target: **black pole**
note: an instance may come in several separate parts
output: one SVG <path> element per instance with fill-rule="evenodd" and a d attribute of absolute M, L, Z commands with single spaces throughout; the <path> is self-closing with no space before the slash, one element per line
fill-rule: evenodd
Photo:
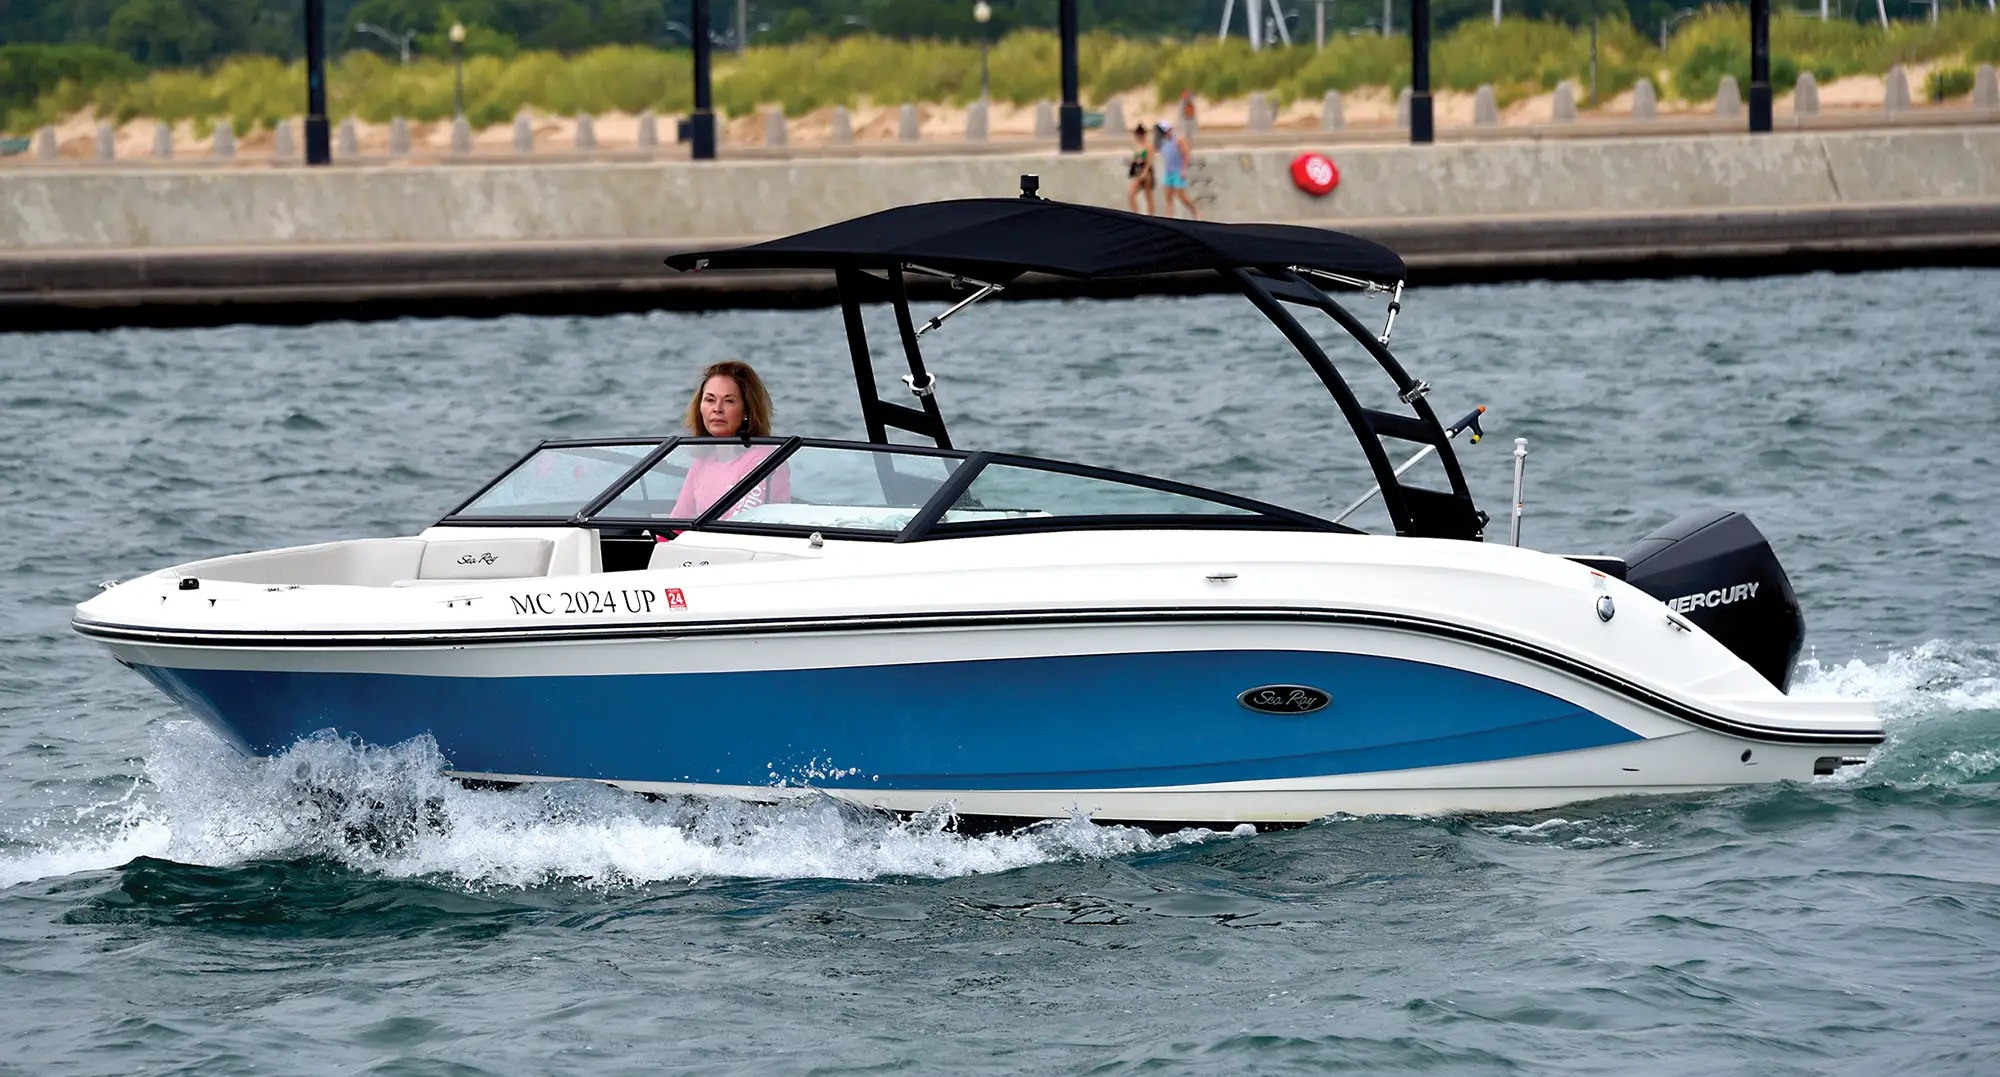
<path fill-rule="evenodd" d="M 1060 151 L 1066 153 L 1077 153 L 1083 150 L 1082 110 L 1078 100 L 1078 25 L 1076 0 L 1060 0 L 1059 17 L 1059 31 L 1061 43 L 1061 65 L 1062 101 L 1059 116 Z"/>
<path fill-rule="evenodd" d="M 1770 15 L 1769 0 L 1750 0 L 1751 63 L 1749 97 L 1749 131 L 1753 133 L 1769 133 L 1772 129 L 1772 89 L 1770 84 L 1769 27 Z"/>
<path fill-rule="evenodd" d="M 711 50 L 708 0 L 691 0 L 692 12 L 690 21 L 693 51 L 694 111 L 690 118 L 690 137 L 692 157 L 696 160 L 713 160 L 716 156 L 715 126 L 712 105 L 711 80 Z"/>
<path fill-rule="evenodd" d="M 1411 0 L 1412 74 L 1412 96 L 1410 104 L 1410 130 L 1412 144 L 1426 144 L 1434 141 L 1433 104 L 1430 89 L 1430 20 L 1427 0 Z"/>
<path fill-rule="evenodd" d="M 305 0 L 305 36 L 308 98 L 304 132 L 306 163 L 313 166 L 323 166 L 330 163 L 330 135 L 326 108 L 324 17 L 324 0 Z"/>

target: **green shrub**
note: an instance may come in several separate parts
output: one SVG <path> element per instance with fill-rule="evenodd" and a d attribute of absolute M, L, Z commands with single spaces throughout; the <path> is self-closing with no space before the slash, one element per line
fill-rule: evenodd
<path fill-rule="evenodd" d="M 74 99 L 83 87 L 138 79 L 143 72 L 130 58 L 107 49 L 92 45 L 0 44 L 0 126 L 26 128 L 57 118 L 46 109 L 36 106 L 68 84 L 67 98 Z"/>
<path fill-rule="evenodd" d="M 1942 13 L 1936 26 L 1920 21 L 1893 23 L 1886 34 L 1875 23 L 1841 19 L 1822 22 L 1815 16 L 1783 11 L 1774 12 L 1771 25 L 1773 86 L 1782 88 L 1795 83 L 1797 70 L 1811 70 L 1820 81 L 1829 82 L 1846 74 L 1884 74 L 1892 65 L 1962 57 L 1974 64 L 1986 56 L 2000 57 L 2000 22 L 1982 10 L 1961 9 Z M 1744 81 L 1748 70 L 1748 22 L 1743 8 L 1716 6 L 1683 23 L 1666 50 L 1665 64 L 1674 74 L 1674 92 L 1686 100 L 1702 100 L 1712 95 L 1722 73 L 1732 73 Z"/>
<path fill-rule="evenodd" d="M 1924 91 L 1927 99 L 1938 102 L 1970 93 L 1973 88 L 1975 77 L 1973 69 L 1965 66 L 1932 69 L 1926 78 Z"/>
<path fill-rule="evenodd" d="M 207 69 L 141 69 L 119 54 L 83 46 L 0 46 L 0 121 L 28 127 L 88 108 L 120 122 L 141 115 L 203 123 L 226 116 L 242 133 L 301 113 L 304 102 L 302 66 L 263 56 L 238 56 Z M 1242 39 L 1146 40 L 1091 33 L 1080 41 L 1079 73 L 1086 102 L 1098 105 L 1113 94 L 1151 86 L 1163 105 L 1187 90 L 1214 100 L 1264 91 L 1280 103 L 1369 86 L 1398 88 L 1410 82 L 1408 38 L 1338 34 L 1321 51 L 1306 43 L 1251 52 Z M 812 38 L 716 57 L 715 95 L 725 113 L 741 116 L 775 103 L 794 116 L 834 104 L 971 101 L 979 91 L 977 42 L 901 40 L 860 33 L 835 40 Z M 504 123 L 524 107 L 555 113 L 638 111 L 682 112 L 691 107 L 691 56 L 642 46 L 606 46 L 571 55 L 521 49 L 503 34 L 471 26 L 464 64 L 467 117 L 478 126 Z M 1886 34 L 1872 24 L 1776 14 L 1772 22 L 1772 85 L 1782 93 L 1807 68 L 1822 82 L 1911 61 L 1946 61 L 1937 76 L 1955 97 L 1971 63 L 2000 61 L 2000 22 L 1981 11 L 1952 11 L 1937 24 L 1898 23 Z M 1588 84 L 1589 31 L 1551 21 L 1509 17 L 1497 26 L 1482 18 L 1465 21 L 1438 40 L 1433 53 L 1434 86 L 1463 92 L 1490 83 L 1503 105 L 1571 79 Z M 1724 73 L 1748 85 L 1747 21 L 1738 8 L 1712 6 L 1684 23 L 1663 54 L 1649 37 L 1616 15 L 1598 23 L 1598 87 L 1604 99 L 1664 70 L 1670 73 L 1664 90 L 1693 101 L 1710 98 Z M 333 118 L 440 120 L 452 115 L 453 68 L 448 43 L 429 37 L 407 67 L 367 50 L 334 59 L 327 80 Z M 1058 97 L 1056 36 L 1037 30 L 1009 33 L 990 46 L 994 99 L 1021 104 Z"/>

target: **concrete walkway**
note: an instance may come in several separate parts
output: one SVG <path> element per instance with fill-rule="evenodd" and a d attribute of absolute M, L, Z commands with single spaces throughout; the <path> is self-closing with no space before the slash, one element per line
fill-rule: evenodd
<path fill-rule="evenodd" d="M 682 275 L 659 264 L 664 254 L 798 231 L 890 206 L 940 198 L 1014 195 L 1022 172 L 1040 173 L 1044 195 L 1089 204 L 1123 206 L 1122 155 L 989 155 L 887 160 L 748 161 L 434 169 L 18 171 L 0 174 L 0 324 L 11 328 L 525 310 L 601 310 L 825 301 L 827 282 L 808 276 Z M 1415 283 L 1528 276 L 1756 272 L 1914 264 L 1993 264 L 2000 259 L 2000 126 L 1742 136 L 1357 146 L 1333 154 L 1343 178 L 1334 194 L 1316 200 L 1290 183 L 1290 148 L 1204 152 L 1193 179 L 1208 217 L 1318 224 L 1374 236 L 1406 255 Z M 1086 287 L 1031 281 L 1009 294 L 1113 294 L 1196 287 L 1193 281 L 1117 282 Z"/>

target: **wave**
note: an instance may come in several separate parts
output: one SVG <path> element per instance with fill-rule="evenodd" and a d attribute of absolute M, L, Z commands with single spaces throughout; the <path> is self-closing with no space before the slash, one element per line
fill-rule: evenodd
<path fill-rule="evenodd" d="M 704 877 L 866 879 L 886 877 L 945 877 L 1002 872 L 1050 861 L 1111 858 L 1176 847 L 1218 836 L 1203 829 L 1162 836 L 1131 827 L 1100 826 L 1078 816 L 1009 833 L 975 836 L 959 833 L 949 806 L 905 820 L 820 795 L 765 805 L 698 797 L 651 799 L 589 781 L 535 784 L 508 790 L 467 788 L 442 775 L 443 757 L 428 736 L 383 749 L 325 735 L 306 740 L 270 760 L 243 758 L 195 722 L 177 720 L 162 727 L 146 763 L 146 789 L 108 817 L 92 832 L 39 842 L 20 854 L 0 853 L 0 888 L 44 877 L 113 868 L 141 858 L 217 867 L 321 857 L 381 877 L 450 879 L 473 887 L 528 887 L 559 883 L 592 887 L 623 887 Z"/>

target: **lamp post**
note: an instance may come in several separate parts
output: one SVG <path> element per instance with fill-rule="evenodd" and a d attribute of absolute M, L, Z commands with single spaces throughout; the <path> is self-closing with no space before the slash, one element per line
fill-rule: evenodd
<path fill-rule="evenodd" d="M 990 84 L 988 58 L 988 47 L 989 43 L 987 25 L 990 21 L 992 13 L 991 5 L 985 0 L 979 0 L 973 6 L 973 18 L 980 28 L 980 46 L 981 102 L 990 101 Z"/>
<path fill-rule="evenodd" d="M 713 160 L 716 156 L 716 136 L 712 100 L 710 20 L 707 0 L 691 0 L 691 42 L 693 50 L 694 108 L 690 118 L 689 140 L 691 145 L 691 155 L 694 160 Z"/>
<path fill-rule="evenodd" d="M 454 94 L 454 118 L 462 118 L 465 114 L 463 99 L 464 80 L 463 75 L 463 49 L 466 36 L 466 30 L 463 24 L 455 22 L 449 29 L 448 37 L 452 47 L 455 71 Z"/>
<path fill-rule="evenodd" d="M 1772 88 L 1770 84 L 1770 7 L 1769 0 L 1751 0 L 1749 13 L 1751 46 L 1748 104 L 1748 128 L 1751 133 L 1769 133 L 1772 129 Z"/>
<path fill-rule="evenodd" d="M 305 0 L 305 37 L 308 98 L 305 131 L 306 163 L 310 166 L 323 166 L 331 163 L 330 133 L 326 109 L 324 17 L 324 0 Z"/>
<path fill-rule="evenodd" d="M 1082 109 L 1079 102 L 1078 45 L 1078 23 L 1077 0 L 1059 0 L 1060 57 L 1062 102 L 1059 112 L 1059 150 L 1064 153 L 1080 153 L 1083 149 Z"/>
<path fill-rule="evenodd" d="M 1684 19 L 1697 14 L 1694 8 L 1682 8 L 1662 19 L 1660 25 L 1660 48 L 1663 53 L 1667 49 L 1669 35 L 1673 26 Z"/>
<path fill-rule="evenodd" d="M 1430 88 L 1430 20 L 1428 0 L 1411 0 L 1410 22 L 1412 45 L 1412 95 L 1410 105 L 1410 135 L 1412 144 L 1425 144 L 1434 141 L 1433 104 Z"/>
<path fill-rule="evenodd" d="M 355 31 L 369 33 L 399 48 L 399 66 L 407 66 L 410 59 L 410 45 L 416 34 L 415 30 L 407 31 L 400 35 L 395 34 L 383 28 L 364 22 L 355 24 Z"/>

